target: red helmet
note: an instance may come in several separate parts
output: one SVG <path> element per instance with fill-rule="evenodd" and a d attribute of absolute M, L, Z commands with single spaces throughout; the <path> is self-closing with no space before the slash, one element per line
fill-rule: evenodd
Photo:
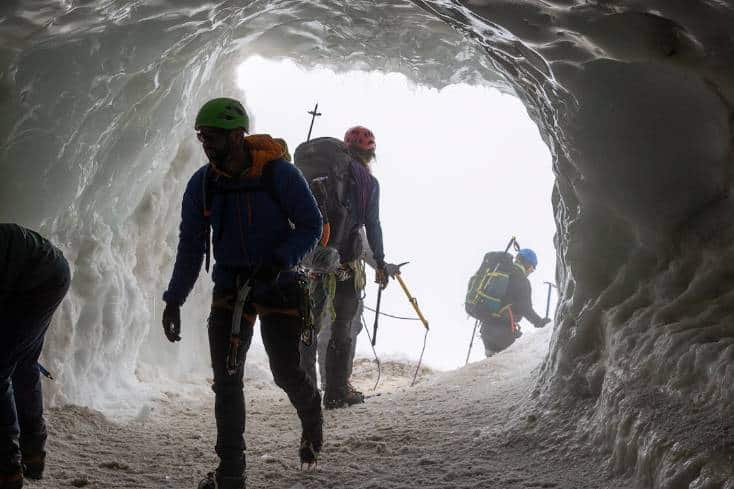
<path fill-rule="evenodd" d="M 362 126 L 356 126 L 349 129 L 344 136 L 344 142 L 349 146 L 353 146 L 365 151 L 370 150 L 374 150 L 376 147 L 376 142 L 374 134 L 368 129 Z"/>

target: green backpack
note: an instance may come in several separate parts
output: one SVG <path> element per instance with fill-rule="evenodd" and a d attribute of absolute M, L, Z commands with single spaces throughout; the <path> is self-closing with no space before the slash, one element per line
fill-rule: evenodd
<path fill-rule="evenodd" d="M 468 315 L 481 321 L 486 321 L 493 317 L 501 317 L 503 310 L 507 306 L 503 306 L 514 264 L 512 254 L 500 252 L 490 252 L 485 255 L 480 267 L 474 275 L 470 278 L 465 303 L 465 309 Z"/>

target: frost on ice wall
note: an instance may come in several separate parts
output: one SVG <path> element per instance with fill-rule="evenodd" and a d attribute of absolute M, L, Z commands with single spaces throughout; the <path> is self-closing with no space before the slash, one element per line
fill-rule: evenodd
<path fill-rule="evenodd" d="M 339 69 L 368 68 L 402 72 L 418 82 L 439 86 L 461 81 L 494 84 L 521 97 L 554 155 L 557 180 L 553 201 L 558 229 L 559 279 L 563 295 L 552 346 L 530 406 L 540 411 L 548 437 L 567 432 L 566 443 L 587 444 L 609 455 L 610 467 L 655 487 L 734 487 L 732 468 L 734 449 L 734 257 L 730 199 L 734 89 L 734 5 L 720 0 L 575 1 L 571 0 L 363 1 L 227 1 L 91 2 L 52 0 L 8 0 L 0 8 L 0 151 L 4 177 L 0 182 L 0 217 L 41 228 L 63 246 L 76 271 L 72 291 L 49 340 L 49 361 L 64 379 L 58 398 L 96 405 L 142 379 L 179 374 L 203 342 L 189 335 L 185 351 L 167 349 L 157 333 L 146 339 L 150 325 L 158 326 L 157 298 L 170 269 L 175 244 L 178 200 L 187 177 L 201 161 L 187 136 L 196 107 L 211 95 L 232 89 L 237 61 L 251 54 L 292 58 L 305 65 L 326 64 Z M 192 308 L 203 319 L 206 309 L 206 284 L 202 282 Z"/>

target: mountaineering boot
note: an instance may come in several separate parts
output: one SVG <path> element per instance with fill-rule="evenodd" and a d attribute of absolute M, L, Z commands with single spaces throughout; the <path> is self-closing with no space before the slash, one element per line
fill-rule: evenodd
<path fill-rule="evenodd" d="M 365 398 L 362 392 L 355 389 L 351 384 L 347 383 L 345 388 L 337 389 L 333 389 L 329 390 L 327 385 L 327 389 L 324 396 L 324 405 L 325 409 L 334 409 L 347 407 L 365 402 Z"/>
<path fill-rule="evenodd" d="M 328 345 L 325 364 L 326 370 L 326 383 L 324 391 L 323 401 L 325 409 L 332 409 L 346 407 L 346 386 L 347 382 L 346 371 L 346 364 L 348 361 L 348 349 L 342 344 L 338 344 L 333 333 Z"/>
<path fill-rule="evenodd" d="M 199 482 L 197 489 L 217 489 L 217 488 L 213 472 L 209 472 L 206 477 Z"/>
<path fill-rule="evenodd" d="M 364 398 L 363 394 L 352 387 L 348 381 L 348 376 L 351 346 L 352 340 L 349 338 L 343 339 L 338 345 L 333 335 L 327 348 L 326 365 L 326 383 L 323 400 L 325 409 L 333 409 L 346 407 L 364 402 Z"/>
<path fill-rule="evenodd" d="M 26 478 L 34 480 L 39 480 L 43 478 L 43 474 L 45 467 L 46 452 L 41 452 L 36 455 L 23 455 L 23 473 Z"/>
<path fill-rule="evenodd" d="M 231 476 L 233 477 L 219 475 L 213 472 L 209 472 L 206 477 L 199 482 L 197 489 L 245 489 L 245 481 L 243 477 L 237 476 Z"/>
<path fill-rule="evenodd" d="M 6 473 L 0 472 L 0 489 L 22 489 L 23 485 L 23 473 L 21 468 L 14 472 Z"/>
<path fill-rule="evenodd" d="M 363 392 L 359 391 L 352 386 L 350 382 L 347 382 L 346 388 L 347 394 L 346 400 L 349 405 L 359 404 L 360 403 L 364 403 L 365 398 Z"/>
<path fill-rule="evenodd" d="M 315 421 L 304 426 L 299 449 L 299 456 L 301 464 L 301 469 L 305 463 L 308 468 L 315 467 L 317 464 L 319 456 L 323 443 L 323 417 L 320 410 Z"/>
<path fill-rule="evenodd" d="M 307 470 L 317 466 L 319 454 L 319 451 L 315 449 L 312 443 L 307 440 L 306 438 L 302 437 L 299 449 L 299 456 L 301 465 L 301 469 L 303 469 L 303 465 L 307 465 Z"/>

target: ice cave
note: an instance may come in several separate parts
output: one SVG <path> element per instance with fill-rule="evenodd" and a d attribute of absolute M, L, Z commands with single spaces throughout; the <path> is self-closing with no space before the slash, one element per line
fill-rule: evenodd
<path fill-rule="evenodd" d="M 195 370 L 188 358 L 208 355 L 207 345 L 193 340 L 177 351 L 166 347 L 155 318 L 175 255 L 181 195 L 190 175 L 201 163 L 200 149 L 191 133 L 195 110 L 207 99 L 237 91 L 237 67 L 252 56 L 344 72 L 367 69 L 401 74 L 420 86 L 440 88 L 459 83 L 493 87 L 520 99 L 550 151 L 555 182 L 552 195 L 559 299 L 549 347 L 513 352 L 440 375 L 418 386 L 327 418 L 325 460 L 317 473 L 300 473 L 289 451 L 296 438 L 257 430 L 264 425 L 294 427 L 295 419 L 282 395 L 266 387 L 265 373 L 249 370 L 248 403 L 248 487 L 333 488 L 648 487 L 653 488 L 734 489 L 734 261 L 730 190 L 734 157 L 734 4 L 726 0 L 318 0 L 155 0 L 4 0 L 0 8 L 0 220 L 39 229 L 61 247 L 72 266 L 73 284 L 47 336 L 43 360 L 58 379 L 44 386 L 50 427 L 49 471 L 44 480 L 29 487 L 195 487 L 195 477 L 214 460 L 211 439 L 190 426 L 211 422 L 211 414 L 187 407 L 186 394 L 200 389 L 209 369 Z M 205 323 L 209 283 L 200 278 L 187 321 Z M 138 411 L 139 403 L 177 382 L 165 405 Z M 96 410 L 114 403 L 126 420 L 110 420 Z M 512 370 L 534 354 L 533 366 Z"/>

